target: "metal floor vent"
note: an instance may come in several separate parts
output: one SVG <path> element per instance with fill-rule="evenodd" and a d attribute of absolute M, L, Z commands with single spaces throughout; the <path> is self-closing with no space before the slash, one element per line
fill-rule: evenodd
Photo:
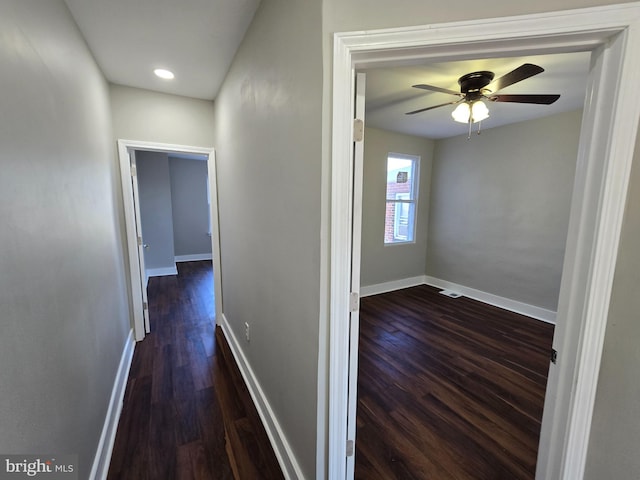
<path fill-rule="evenodd" d="M 458 298 L 462 296 L 462 294 L 454 291 L 452 290 L 444 289 L 439 292 L 439 293 L 443 295 L 445 295 L 451 298 Z"/>

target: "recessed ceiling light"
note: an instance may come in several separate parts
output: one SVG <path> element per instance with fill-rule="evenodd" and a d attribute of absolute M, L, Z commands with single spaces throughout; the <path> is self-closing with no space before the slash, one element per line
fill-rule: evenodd
<path fill-rule="evenodd" d="M 174 74 L 171 71 L 164 69 L 159 68 L 154 70 L 154 74 L 160 78 L 169 80 L 174 78 Z"/>

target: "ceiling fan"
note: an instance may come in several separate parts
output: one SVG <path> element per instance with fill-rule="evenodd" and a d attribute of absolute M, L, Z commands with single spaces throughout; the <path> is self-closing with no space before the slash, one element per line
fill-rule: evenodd
<path fill-rule="evenodd" d="M 412 85 L 416 88 L 458 96 L 457 100 L 405 113 L 411 115 L 423 112 L 448 105 L 459 104 L 452 114 L 455 121 L 469 124 L 479 122 L 489 116 L 488 108 L 481 100 L 486 100 L 494 102 L 505 102 L 550 105 L 559 99 L 560 95 L 528 94 L 501 94 L 495 93 L 509 86 L 536 75 L 544 71 L 542 67 L 532 64 L 526 63 L 495 80 L 493 71 L 481 71 L 465 74 L 459 78 L 460 92 L 426 84 Z"/>

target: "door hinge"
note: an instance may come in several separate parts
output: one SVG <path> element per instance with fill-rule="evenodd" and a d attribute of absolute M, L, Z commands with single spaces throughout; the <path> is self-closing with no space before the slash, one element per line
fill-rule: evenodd
<path fill-rule="evenodd" d="M 363 141 L 364 131 L 364 124 L 363 120 L 359 119 L 354 119 L 353 130 L 353 141 L 356 142 L 361 142 Z"/>
<path fill-rule="evenodd" d="M 354 442 L 353 440 L 349 440 L 347 441 L 346 450 L 346 456 L 349 457 L 353 456 L 354 454 Z"/>
<path fill-rule="evenodd" d="M 550 358 L 552 363 L 556 364 L 557 362 L 557 356 L 558 352 L 554 349 L 551 349 L 551 354 Z"/>
<path fill-rule="evenodd" d="M 359 310 L 359 294 L 356 292 L 352 292 L 350 293 L 349 302 L 349 311 L 351 312 L 355 312 Z"/>
<path fill-rule="evenodd" d="M 148 304 L 147 302 L 143 302 L 143 308 L 144 310 L 148 310 Z"/>
<path fill-rule="evenodd" d="M 137 242 L 138 246 L 142 246 L 143 242 L 142 244 L 142 237 L 140 236 L 137 237 Z"/>
<path fill-rule="evenodd" d="M 137 173 L 137 171 L 136 164 L 132 164 L 130 165 L 131 175 L 132 177 L 136 177 Z"/>

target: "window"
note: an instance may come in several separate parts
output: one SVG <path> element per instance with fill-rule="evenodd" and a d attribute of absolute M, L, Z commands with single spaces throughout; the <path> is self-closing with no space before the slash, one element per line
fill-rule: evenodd
<path fill-rule="evenodd" d="M 385 225 L 384 244 L 410 243 L 415 241 L 414 231 L 415 227 L 418 190 L 418 173 L 419 157 L 417 156 L 389 153 L 387 160 Z"/>

